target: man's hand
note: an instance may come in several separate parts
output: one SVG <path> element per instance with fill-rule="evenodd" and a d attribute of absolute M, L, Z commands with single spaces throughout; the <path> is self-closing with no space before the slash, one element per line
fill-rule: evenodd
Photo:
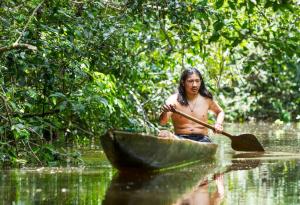
<path fill-rule="evenodd" d="M 158 135 L 158 137 L 172 139 L 179 139 L 174 134 L 167 130 L 161 130 Z"/>
<path fill-rule="evenodd" d="M 215 128 L 214 132 L 217 133 L 221 133 L 223 131 L 223 127 L 222 124 L 218 123 L 216 123 L 214 127 Z"/>
<path fill-rule="evenodd" d="M 174 104 L 164 104 L 162 107 L 162 111 L 165 112 L 174 112 L 176 108 L 176 105 Z"/>
<path fill-rule="evenodd" d="M 171 113 L 168 114 L 168 112 L 174 112 L 175 110 L 175 105 L 173 104 L 164 104 L 161 109 L 161 113 L 159 119 L 161 125 L 165 125 L 168 121 L 168 120 L 170 117 Z"/>

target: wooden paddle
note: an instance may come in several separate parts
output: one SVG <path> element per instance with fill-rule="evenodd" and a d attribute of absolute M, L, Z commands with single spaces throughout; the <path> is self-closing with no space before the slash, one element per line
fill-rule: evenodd
<path fill-rule="evenodd" d="M 263 147 L 254 135 L 250 134 L 243 134 L 236 136 L 230 134 L 224 131 L 223 130 L 220 134 L 224 135 L 230 138 L 231 140 L 231 148 L 237 151 L 255 151 L 264 152 L 264 148 Z M 175 109 L 172 109 L 173 112 L 183 116 L 210 129 L 215 130 L 215 129 L 213 126 L 201 121 L 201 120 L 195 118 L 174 108 Z"/>

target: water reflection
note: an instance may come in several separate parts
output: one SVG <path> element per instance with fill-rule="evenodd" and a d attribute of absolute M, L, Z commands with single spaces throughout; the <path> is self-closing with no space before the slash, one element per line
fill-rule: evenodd
<path fill-rule="evenodd" d="M 110 169 L 71 168 L 44 168 L 30 169 L 14 170 L 0 171 L 0 204 L 6 205 L 7 204 L 20 204 L 24 205 L 39 204 L 101 204 L 104 194 L 112 175 Z"/>
<path fill-rule="evenodd" d="M 201 183 L 209 172 L 215 168 L 215 164 L 208 166 L 198 166 L 190 168 L 189 169 L 185 168 L 175 171 L 170 171 L 162 173 L 158 173 L 154 174 L 133 172 L 134 173 L 119 173 L 115 175 L 106 193 L 105 198 L 103 202 L 104 205 L 115 204 L 146 204 L 152 205 L 167 204 L 171 204 L 175 203 L 178 198 L 190 190 L 200 182 Z"/>
<path fill-rule="evenodd" d="M 209 191 L 209 185 L 208 180 L 205 180 L 198 185 L 195 190 L 192 191 L 182 196 L 174 205 L 197 205 L 201 204 L 204 205 L 208 205 L 212 204 L 217 205 L 221 204 L 222 201 L 224 197 L 224 180 L 223 178 L 224 174 L 215 174 L 214 177 L 214 181 L 216 186 L 216 190 L 211 193 Z"/>
<path fill-rule="evenodd" d="M 257 169 L 246 171 L 241 171 L 233 173 L 228 173 L 226 176 L 226 180 L 225 184 L 229 184 L 225 188 L 226 195 L 224 200 L 229 204 L 244 204 L 248 205 L 257 204 L 292 205 L 296 205 L 300 204 L 299 192 L 300 188 L 300 174 L 298 170 L 300 170 L 300 165 L 298 160 L 292 160 L 288 161 L 282 160 L 267 160 L 262 162 L 261 166 Z"/>
<path fill-rule="evenodd" d="M 64 168 L 45 168 L 6 170 L 0 170 L 0 205 L 13 204 L 29 205 L 34 204 L 108 204 L 115 205 L 136 204 L 140 205 L 147 204 L 155 205 L 164 204 L 182 204 L 192 202 L 193 196 L 197 196 L 198 192 L 207 193 L 211 200 L 215 194 L 220 194 L 220 188 L 213 174 L 222 174 L 224 187 L 224 195 L 213 200 L 219 200 L 221 204 L 232 205 L 240 204 L 251 205 L 255 204 L 274 205 L 293 205 L 300 204 L 299 192 L 300 188 L 300 128 L 293 125 L 275 125 L 255 123 L 239 124 L 226 125 L 226 130 L 230 133 L 234 134 L 251 133 L 258 137 L 266 149 L 267 153 L 237 153 L 232 151 L 227 137 L 212 136 L 214 141 L 220 145 L 217 154 L 218 162 L 205 166 L 197 165 L 163 173 L 146 175 L 136 172 L 130 176 L 118 175 L 110 166 L 103 153 L 99 150 L 90 150 L 84 154 L 87 167 L 79 168 L 68 167 Z"/>
<path fill-rule="evenodd" d="M 132 173 L 118 173 L 113 179 L 106 193 L 103 204 L 137 204 L 176 205 L 200 204 L 220 204 L 224 196 L 224 181 L 223 177 L 225 173 L 238 170 L 248 170 L 259 166 L 259 160 L 251 160 L 247 161 L 243 160 L 233 160 L 230 165 L 225 166 L 219 165 L 216 163 L 208 165 L 195 165 L 191 167 L 181 168 L 180 170 L 176 170 L 160 173 L 152 174 L 146 173 L 146 174 L 134 172 Z"/>

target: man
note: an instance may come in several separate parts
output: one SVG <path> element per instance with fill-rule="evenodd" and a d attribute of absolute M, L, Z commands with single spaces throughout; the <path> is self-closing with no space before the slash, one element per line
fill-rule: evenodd
<path fill-rule="evenodd" d="M 206 89 L 205 84 L 199 70 L 193 68 L 184 70 L 181 76 L 178 89 L 178 92 L 172 95 L 167 99 L 165 104 L 162 108 L 162 112 L 159 119 L 161 125 L 165 125 L 171 117 L 173 123 L 175 134 L 178 137 L 197 141 L 202 142 L 212 142 L 207 135 L 209 130 L 207 128 L 184 117 L 176 113 L 172 113 L 172 109 L 175 108 L 198 119 L 202 121 L 207 122 L 208 118 L 208 111 L 210 110 L 216 114 L 215 132 L 221 132 L 223 129 L 222 125 L 224 118 L 224 113 L 222 109 L 217 102 L 213 100 L 212 94 Z M 167 136 L 166 132 L 161 132 L 159 135 L 163 137 Z"/>

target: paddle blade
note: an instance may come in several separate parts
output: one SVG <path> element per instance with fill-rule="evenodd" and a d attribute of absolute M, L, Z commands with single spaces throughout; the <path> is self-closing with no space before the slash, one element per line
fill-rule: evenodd
<path fill-rule="evenodd" d="M 232 143 L 231 142 L 232 149 L 236 150 L 237 151 L 255 151 L 264 152 L 264 148 L 263 147 L 254 135 L 250 134 L 242 134 L 240 135 L 231 137 Z"/>

